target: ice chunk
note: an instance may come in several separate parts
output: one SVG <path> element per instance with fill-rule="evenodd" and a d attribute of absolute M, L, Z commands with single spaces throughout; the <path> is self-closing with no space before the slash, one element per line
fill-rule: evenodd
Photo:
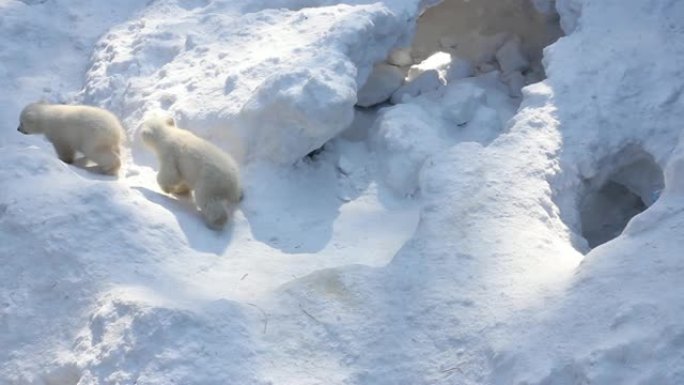
<path fill-rule="evenodd" d="M 383 160 L 383 173 L 386 183 L 397 192 L 401 194 L 412 194 L 417 190 L 419 172 L 425 160 L 436 151 L 444 148 L 448 143 L 440 138 L 438 130 L 438 123 L 430 112 L 416 104 L 408 103 L 389 109 L 378 122 L 377 133 L 374 139 L 374 144 Z"/>

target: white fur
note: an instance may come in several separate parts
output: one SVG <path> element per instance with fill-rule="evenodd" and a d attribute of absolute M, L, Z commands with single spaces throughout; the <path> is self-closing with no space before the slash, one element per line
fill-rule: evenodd
<path fill-rule="evenodd" d="M 146 120 L 140 133 L 144 143 L 156 153 L 160 166 L 157 181 L 164 192 L 176 195 L 184 195 L 194 191 L 195 202 L 203 216 L 207 226 L 213 229 L 221 229 L 229 218 L 223 202 L 227 202 L 233 207 L 240 201 L 242 194 L 239 179 L 239 172 L 237 164 L 232 157 L 210 143 L 188 131 L 176 127 L 173 119 L 156 118 Z"/>
<path fill-rule="evenodd" d="M 65 105 L 41 103 L 33 103 L 26 106 L 21 113 L 18 131 L 27 134 L 43 134 L 53 145 L 59 158 L 66 163 L 72 163 L 77 152 L 81 152 L 86 158 L 96 163 L 104 173 L 116 174 L 121 166 L 120 147 L 124 137 L 124 131 L 118 119 L 111 113 L 103 109 L 84 105 Z"/>

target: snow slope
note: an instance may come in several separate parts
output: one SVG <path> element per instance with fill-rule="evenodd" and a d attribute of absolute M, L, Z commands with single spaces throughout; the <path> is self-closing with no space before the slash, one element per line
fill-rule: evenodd
<path fill-rule="evenodd" d="M 356 90 L 362 86 L 374 63 L 412 36 L 419 2 L 229 1 L 190 1 L 124 2 L 111 12 L 106 4 L 50 1 L 0 3 L 3 64 L 0 83 L 12 92 L 2 96 L 0 147 L 0 384 L 581 384 L 680 384 L 684 378 L 681 342 L 682 292 L 679 288 L 684 166 L 683 117 L 684 4 L 675 0 L 556 1 L 566 36 L 545 50 L 544 64 L 548 80 L 526 87 L 519 108 L 496 72 L 457 81 L 377 113 L 357 112 L 361 124 L 352 141 L 334 137 L 351 123 Z M 161 195 L 154 179 L 154 164 L 135 139 L 136 126 L 148 109 L 167 109 L 182 123 L 243 158 L 246 195 L 231 227 L 220 233 L 207 231 L 189 203 Z M 16 117 L 24 102 L 40 97 L 87 102 L 112 108 L 128 126 L 130 152 L 121 178 L 102 177 L 59 162 L 43 139 L 16 134 Z M 586 205 L 592 198 L 618 217 L 628 211 L 628 197 L 636 197 L 648 209 L 631 220 L 622 235 L 591 250 L 587 241 L 589 224 L 604 236 L 613 235 Z M 66 52 L 53 61 L 43 60 L 42 52 Z M 609 182 L 623 186 L 620 194 L 603 189 Z M 304 157 L 325 142 L 323 151 Z"/>
<path fill-rule="evenodd" d="M 93 56 L 70 54 L 71 63 L 50 69 L 40 68 L 39 52 L 26 52 L 26 59 L 12 61 L 3 80 L 26 99 L 10 100 L 3 106 L 2 196 L 2 294 L 0 346 L 9 348 L 0 350 L 0 383 L 103 383 L 141 377 L 140 382 L 177 380 L 183 383 L 257 378 L 242 361 L 226 371 L 225 343 L 255 326 L 260 330 L 262 314 L 253 302 L 289 281 L 321 269 L 359 263 L 371 266 L 384 265 L 413 233 L 418 219 L 415 203 L 393 197 L 376 180 L 373 157 L 364 144 L 340 140 L 327 146 L 327 151 L 314 159 L 301 161 L 295 166 L 279 167 L 254 161 L 243 169 L 246 198 L 231 227 L 222 233 L 207 231 L 188 202 L 177 201 L 160 193 L 152 168 L 134 163 L 136 159 L 146 160 L 147 154 L 136 148 L 135 128 L 143 114 L 115 107 L 115 99 L 126 94 L 128 85 L 120 83 L 137 64 L 144 70 L 165 64 L 169 32 L 145 35 L 132 61 L 109 66 L 98 79 L 98 62 L 119 60 L 130 44 L 140 44 L 115 34 L 163 21 L 171 10 L 179 12 L 189 3 L 155 2 L 136 12 L 131 5 L 131 21 L 113 29 L 95 42 L 102 30 L 73 31 L 75 35 L 84 34 L 82 51 L 93 49 Z M 404 32 L 408 21 L 382 6 L 336 6 L 299 12 L 253 9 L 255 2 L 195 3 L 202 13 L 184 21 L 204 27 L 203 17 L 216 17 L 214 7 L 235 8 L 230 25 L 217 27 L 254 26 L 260 33 L 271 28 L 275 34 L 293 21 L 311 19 L 311 23 L 291 32 L 293 41 L 283 48 L 322 55 L 324 51 L 308 46 L 307 39 L 324 47 L 335 65 L 329 68 L 330 60 L 314 64 L 321 56 L 303 57 L 279 70 L 255 56 L 239 78 L 257 85 L 266 82 L 264 97 L 269 97 L 269 78 L 286 78 L 327 101 L 338 97 L 346 100 L 343 115 L 352 115 L 358 70 L 366 72 Z M 129 129 L 129 145 L 133 146 L 121 179 L 102 177 L 57 161 L 49 144 L 37 137 L 24 137 L 15 132 L 18 113 L 25 102 L 40 96 L 55 100 L 81 100 L 106 106 L 120 114 Z M 155 343 L 161 351 L 175 350 L 157 335 L 144 342 L 137 337 L 109 337 L 110 326 L 120 330 L 142 321 L 154 329 L 163 318 L 179 333 L 200 334 L 198 345 L 190 347 L 180 334 L 176 344 L 190 350 L 185 361 L 169 364 L 180 369 L 160 374 L 156 355 L 146 361 L 129 352 L 139 349 L 145 353 Z M 92 24 L 116 24 L 105 6 L 96 14 L 76 3 L 56 2 L 27 5 L 11 2 L 7 8 L 24 12 L 11 21 L 18 25 L 30 17 L 40 20 L 63 13 L 77 19 L 93 16 Z M 355 66 L 344 56 L 346 40 L 366 42 L 351 32 L 383 33 L 382 29 L 369 31 L 366 16 L 394 25 L 395 30 L 377 50 L 359 51 Z M 312 149 L 303 140 L 315 140 L 321 145 L 344 126 L 332 119 L 289 148 L 288 159 L 301 159 Z M 68 48 L 71 37 L 60 37 L 61 30 L 45 29 L 33 36 L 17 33 L 2 43 L 16 51 L 53 38 Z M 51 90 L 31 90 L 31 84 L 12 85 L 23 76 L 42 84 L 42 71 L 69 79 Z M 281 102 L 296 108 L 296 102 L 306 107 L 300 121 L 313 120 L 320 108 L 299 99 L 299 93 L 282 95 Z M 221 353 L 212 370 L 196 358 L 208 343 Z M 224 329 L 214 323 L 234 318 L 235 336 L 200 331 Z M 339 22 L 339 35 L 325 37 L 319 32 L 331 22 Z M 72 33 L 70 19 L 45 25 Z M 184 84 L 187 74 L 177 72 L 170 83 Z M 206 102 L 200 89 L 186 102 Z M 232 41 L 257 44 L 246 33 Z M 180 116 L 180 120 L 201 132 L 204 127 Z M 23 66 L 22 60 L 36 64 L 36 68 Z M 194 376 L 203 371 L 209 381 Z M 103 91 L 96 79 L 110 87 Z M 226 304 L 226 309 L 216 309 L 214 304 Z M 244 131 L 258 139 L 261 133 Z M 333 86 L 326 95 L 325 81 Z M 239 313 L 254 321 L 240 320 Z M 228 51 L 245 47 L 227 46 Z M 255 11 L 242 18 L 239 13 Z M 253 94 L 242 91 L 244 99 Z"/>

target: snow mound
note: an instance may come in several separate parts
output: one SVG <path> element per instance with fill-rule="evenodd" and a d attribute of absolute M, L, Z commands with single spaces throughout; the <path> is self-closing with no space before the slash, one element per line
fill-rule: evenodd
<path fill-rule="evenodd" d="M 243 14 L 238 4 L 227 2 L 211 2 L 187 10 L 174 1 L 161 1 L 152 5 L 137 17 L 114 28 L 100 40 L 93 55 L 82 99 L 89 104 L 104 105 L 119 113 L 131 127 L 136 127 L 145 111 L 159 108 L 170 111 L 182 125 L 228 149 L 236 145 L 227 142 L 239 140 L 249 160 L 264 159 L 279 163 L 292 163 L 332 138 L 351 123 L 358 88 L 365 83 L 375 63 L 386 57 L 391 48 L 400 42 L 411 18 L 400 11 L 396 13 L 381 3 L 366 5 L 337 5 L 296 10 L 266 9 Z"/>
<path fill-rule="evenodd" d="M 508 97 L 506 89 L 494 73 L 476 78 L 465 79 L 447 86 L 438 91 L 415 98 L 406 103 L 382 110 L 375 124 L 374 147 L 381 155 L 384 179 L 396 192 L 403 195 L 416 193 L 418 187 L 418 173 L 427 159 L 442 152 L 460 142 L 471 141 L 487 144 L 498 135 L 515 111 L 515 103 Z"/>
<path fill-rule="evenodd" d="M 254 344 L 250 335 L 262 331 L 256 326 L 262 324 L 262 315 L 255 308 L 225 300 L 204 302 L 200 301 L 193 309 L 175 307 L 173 302 L 158 297 L 157 293 L 136 287 L 125 287 L 103 294 L 90 315 L 86 326 L 76 338 L 74 348 L 74 360 L 78 367 L 85 368 L 80 374 L 80 383 L 101 384 L 110 382 L 165 383 L 179 382 L 184 383 L 228 383 L 235 381 L 242 383 L 261 383 L 255 376 L 254 361 L 259 349 Z"/>

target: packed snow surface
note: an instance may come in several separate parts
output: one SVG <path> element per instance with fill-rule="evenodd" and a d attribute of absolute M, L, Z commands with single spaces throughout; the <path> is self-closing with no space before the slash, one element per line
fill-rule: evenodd
<path fill-rule="evenodd" d="M 0 384 L 42 385 L 167 384 L 658 384 L 684 384 L 684 290 L 680 289 L 684 219 L 684 3 L 677 0 L 522 0 L 418 1 L 236 0 L 159 1 L 0 0 L 0 206 Z M 155 181 L 157 165 L 136 134 L 144 116 L 160 110 L 233 155 L 241 162 L 245 197 L 229 226 L 219 233 L 206 228 L 190 202 L 163 194 Z M 118 114 L 127 130 L 124 167 L 118 178 L 93 174 L 86 165 L 62 164 L 42 136 L 22 136 L 16 129 L 22 106 L 37 99 L 102 106 Z M 449 23 L 451 14 L 475 24 Z"/>

